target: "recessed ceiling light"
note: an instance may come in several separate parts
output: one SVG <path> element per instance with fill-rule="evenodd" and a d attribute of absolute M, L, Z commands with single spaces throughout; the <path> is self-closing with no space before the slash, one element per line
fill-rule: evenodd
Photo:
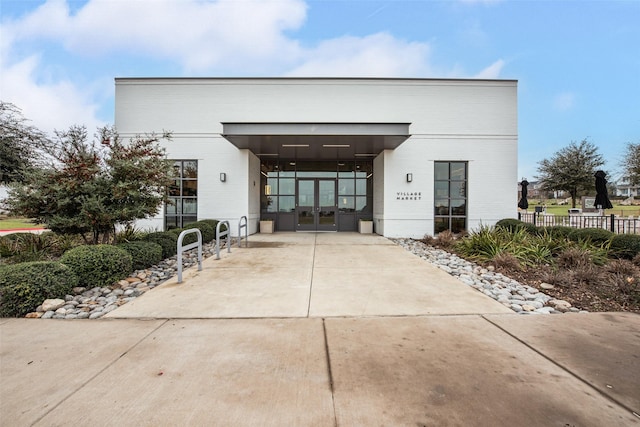
<path fill-rule="evenodd" d="M 348 144 L 323 144 L 322 146 L 326 148 L 348 148 L 351 146 Z"/>
<path fill-rule="evenodd" d="M 282 147 L 309 147 L 309 144 L 282 144 Z"/>

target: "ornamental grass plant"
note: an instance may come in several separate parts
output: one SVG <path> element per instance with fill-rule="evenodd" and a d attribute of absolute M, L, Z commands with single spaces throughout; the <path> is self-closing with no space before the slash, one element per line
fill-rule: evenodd
<path fill-rule="evenodd" d="M 615 235 L 604 229 L 586 229 L 578 230 L 565 227 L 534 228 L 521 226 L 517 220 L 504 220 L 494 227 L 484 226 L 456 240 L 451 250 L 460 256 L 483 265 L 492 265 L 503 274 L 534 287 L 544 282 L 555 286 L 550 292 L 554 297 L 567 300 L 577 307 L 591 311 L 640 311 L 640 235 Z"/>

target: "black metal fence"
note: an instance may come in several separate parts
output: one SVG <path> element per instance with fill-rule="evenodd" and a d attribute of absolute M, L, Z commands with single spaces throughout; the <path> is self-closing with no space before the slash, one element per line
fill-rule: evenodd
<path fill-rule="evenodd" d="M 546 214 L 542 212 L 518 212 L 518 220 L 540 226 L 555 226 L 557 225 L 578 228 L 601 228 L 609 230 L 617 234 L 640 234 L 640 218 L 626 217 L 619 217 L 614 214 L 606 215 L 586 215 L 582 214 L 568 215 L 560 215 Z"/>

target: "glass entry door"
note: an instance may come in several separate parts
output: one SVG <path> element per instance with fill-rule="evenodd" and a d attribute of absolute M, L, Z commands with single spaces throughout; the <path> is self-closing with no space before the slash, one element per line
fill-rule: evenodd
<path fill-rule="evenodd" d="M 299 178 L 296 184 L 296 210 L 297 230 L 320 231 L 337 231 L 337 206 L 336 189 L 337 183 L 336 179 L 310 178 Z"/>

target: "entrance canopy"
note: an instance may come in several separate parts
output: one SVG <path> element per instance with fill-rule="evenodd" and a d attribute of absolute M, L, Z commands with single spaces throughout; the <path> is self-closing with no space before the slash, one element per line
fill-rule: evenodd
<path fill-rule="evenodd" d="M 260 158 L 276 157 L 296 159 L 321 160 L 338 159 L 373 158 L 386 149 L 395 149 L 409 137 L 409 123 L 223 123 L 223 136 L 238 148 L 243 149 L 248 149 Z"/>

